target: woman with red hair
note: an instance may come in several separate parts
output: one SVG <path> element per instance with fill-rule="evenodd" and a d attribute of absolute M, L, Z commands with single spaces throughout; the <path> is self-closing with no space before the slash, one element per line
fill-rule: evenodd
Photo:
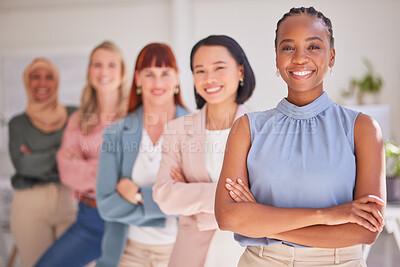
<path fill-rule="evenodd" d="M 103 239 L 103 245 L 102 256 L 96 266 L 167 266 L 177 234 L 177 217 L 164 215 L 152 198 L 152 187 L 155 181 L 161 158 L 162 133 L 167 122 L 188 113 L 184 108 L 181 98 L 179 85 L 178 70 L 175 58 L 170 47 L 160 43 L 150 43 L 142 49 L 137 59 L 130 95 L 128 115 L 108 128 L 103 135 L 104 140 L 99 163 L 96 197 L 100 214 L 108 223 Z"/>

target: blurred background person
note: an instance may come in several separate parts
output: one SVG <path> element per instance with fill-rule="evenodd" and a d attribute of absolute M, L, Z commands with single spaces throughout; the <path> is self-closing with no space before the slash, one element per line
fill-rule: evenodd
<path fill-rule="evenodd" d="M 132 87 L 131 88 L 128 115 L 107 129 L 103 136 L 104 140 L 103 147 L 100 157 L 97 187 L 97 201 L 100 214 L 108 223 L 103 240 L 103 254 L 96 266 L 167 266 L 176 238 L 178 225 L 177 218 L 165 215 L 154 201 L 152 195 L 152 187 L 155 182 L 157 173 L 161 159 L 161 147 L 163 140 L 162 134 L 165 123 L 188 113 L 184 108 L 179 85 L 179 76 L 177 64 L 173 52 L 169 46 L 159 43 L 151 43 L 144 47 L 139 54 L 136 63 Z"/>
<path fill-rule="evenodd" d="M 61 146 L 57 156 L 57 161 L 60 172 L 60 178 L 63 184 L 70 188 L 79 202 L 77 220 L 49 249 L 38 262 L 35 266 L 69 266 L 83 266 L 100 257 L 101 253 L 101 242 L 104 230 L 104 222 L 98 212 L 95 197 L 98 163 L 101 147 L 103 130 L 116 120 L 124 115 L 126 111 L 125 97 L 126 85 L 126 68 L 121 51 L 112 42 L 106 41 L 94 48 L 90 56 L 88 67 L 86 84 L 82 94 L 81 105 L 78 111 L 72 114 L 64 133 Z"/>
<path fill-rule="evenodd" d="M 29 267 L 35 263 L 41 255 L 75 220 L 77 208 L 76 202 L 71 196 L 68 188 L 60 184 L 59 175 L 56 162 L 56 153 L 60 145 L 63 132 L 68 118 L 76 108 L 63 106 L 58 100 L 59 73 L 57 68 L 52 62 L 45 58 L 35 58 L 26 68 L 23 75 L 23 79 L 28 99 L 28 103 L 25 112 L 13 118 L 9 124 L 9 151 L 16 173 L 11 179 L 14 190 L 11 212 L 11 230 L 20 258 L 22 266 Z"/>

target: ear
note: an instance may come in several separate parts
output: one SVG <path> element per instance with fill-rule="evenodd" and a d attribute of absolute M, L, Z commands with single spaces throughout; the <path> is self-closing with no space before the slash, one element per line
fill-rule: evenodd
<path fill-rule="evenodd" d="M 334 66 L 335 62 L 335 50 L 333 47 L 331 50 L 330 56 L 329 67 L 332 68 Z"/>
<path fill-rule="evenodd" d="M 239 66 L 240 78 L 240 79 L 244 79 L 244 67 L 245 66 L 241 65 Z"/>

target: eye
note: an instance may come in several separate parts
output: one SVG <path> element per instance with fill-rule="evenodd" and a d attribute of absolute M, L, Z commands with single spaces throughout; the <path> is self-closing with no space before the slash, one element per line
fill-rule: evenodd
<path fill-rule="evenodd" d="M 289 45 L 282 47 L 282 51 L 290 51 L 295 49 L 291 46 L 287 46 Z"/>
<path fill-rule="evenodd" d="M 49 75 L 47 75 L 46 78 L 48 80 L 53 80 L 54 78 L 55 77 L 51 74 Z"/>
<path fill-rule="evenodd" d="M 112 68 L 116 68 L 117 64 L 115 63 L 111 63 L 108 65 Z"/>
<path fill-rule="evenodd" d="M 226 68 L 223 66 L 218 66 L 217 65 L 216 70 L 221 70 Z"/>
<path fill-rule="evenodd" d="M 91 65 L 96 68 L 97 68 L 101 67 L 101 63 L 96 62 Z"/>
<path fill-rule="evenodd" d="M 40 79 L 40 75 L 36 74 L 34 74 L 31 76 L 31 80 L 36 80 Z"/>
<path fill-rule="evenodd" d="M 144 76 L 147 77 L 153 77 L 153 74 L 152 73 L 148 73 Z"/>
<path fill-rule="evenodd" d="M 311 50 L 316 50 L 321 48 L 317 45 L 312 45 L 308 48 Z"/>
<path fill-rule="evenodd" d="M 169 72 L 163 72 L 162 76 L 166 77 L 169 76 Z"/>
<path fill-rule="evenodd" d="M 196 69 L 195 74 L 201 74 L 205 72 L 202 70 L 197 70 Z"/>

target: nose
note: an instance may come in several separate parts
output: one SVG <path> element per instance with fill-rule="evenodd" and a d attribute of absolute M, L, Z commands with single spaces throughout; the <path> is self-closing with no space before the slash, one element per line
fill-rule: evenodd
<path fill-rule="evenodd" d="M 46 86 L 47 81 L 46 77 L 40 77 L 39 82 L 39 84 L 41 87 Z"/>
<path fill-rule="evenodd" d="M 309 59 L 305 51 L 301 49 L 297 49 L 295 52 L 294 57 L 293 55 L 293 60 L 292 60 L 294 64 L 298 64 L 301 65 L 306 63 L 310 60 Z"/>
<path fill-rule="evenodd" d="M 205 77 L 205 81 L 207 84 L 211 84 L 216 81 L 216 77 L 214 73 L 215 72 L 210 71 L 208 73 L 207 71 Z"/>
<path fill-rule="evenodd" d="M 101 73 L 100 71 L 101 75 L 107 75 L 109 71 L 110 70 L 106 67 L 102 66 L 101 69 Z"/>

